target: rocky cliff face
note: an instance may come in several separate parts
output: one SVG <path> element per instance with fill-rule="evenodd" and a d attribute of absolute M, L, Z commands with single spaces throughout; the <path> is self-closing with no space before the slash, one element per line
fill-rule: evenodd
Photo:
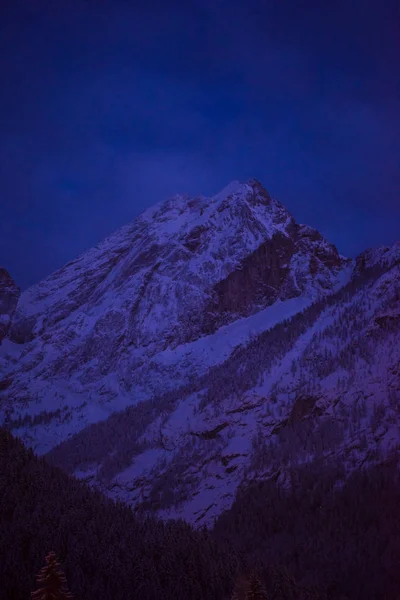
<path fill-rule="evenodd" d="M 332 291 L 334 278 L 345 265 L 349 262 L 339 255 L 335 247 L 322 238 L 318 232 L 309 227 L 291 222 L 286 234 L 278 232 L 261 244 L 243 260 L 241 264 L 224 279 L 218 282 L 213 288 L 214 300 L 208 309 L 219 316 L 214 325 L 214 330 L 218 329 L 224 316 L 229 323 L 233 316 L 247 316 L 280 300 L 297 297 L 310 291 L 314 292 L 316 297 Z"/>
<path fill-rule="evenodd" d="M 14 314 L 20 293 L 19 289 L 14 282 L 9 274 L 4 268 L 0 268 L 0 344 L 7 334 L 11 324 L 12 318 Z"/>
<path fill-rule="evenodd" d="M 393 262 L 380 262 L 378 258 L 339 290 L 298 311 L 289 318 L 268 325 L 269 313 L 275 309 L 273 304 L 255 316 L 243 320 L 249 329 L 257 323 L 256 318 L 261 314 L 265 325 L 244 344 L 237 346 L 224 361 L 214 365 L 201 376 L 178 389 L 114 414 L 107 420 L 84 430 L 53 449 L 48 456 L 49 460 L 97 486 L 110 496 L 129 503 L 140 511 L 155 511 L 162 517 L 181 517 L 197 525 L 211 525 L 214 519 L 232 504 L 239 486 L 255 479 L 273 479 L 283 486 L 289 486 L 294 472 L 306 463 L 313 463 L 315 470 L 329 468 L 337 471 L 337 486 L 353 471 L 369 464 L 400 456 L 399 404 L 400 398 L 400 255 L 396 261 L 393 247 Z M 238 323 L 234 323 L 207 337 L 208 353 L 227 336 L 238 335 Z M 282 304 L 288 309 L 299 297 Z"/>
<path fill-rule="evenodd" d="M 256 180 L 245 183 L 233 182 L 213 198 L 176 196 L 145 211 L 140 217 L 20 296 L 7 341 L 8 360 L 0 363 L 0 418 L 40 454 L 52 450 L 52 459 L 66 469 L 91 479 L 108 492 L 144 509 L 157 507 L 162 514 L 182 516 L 200 524 L 211 519 L 231 503 L 238 485 L 249 475 L 284 477 L 297 462 L 330 453 L 344 463 L 359 464 L 378 443 L 388 451 L 396 447 L 393 425 L 399 379 L 399 356 L 398 338 L 400 245 L 367 251 L 354 262 L 341 256 L 335 247 L 309 226 L 297 224 L 285 207 L 269 195 Z M 361 448 L 356 454 L 348 448 Z"/>
<path fill-rule="evenodd" d="M 201 329 L 212 311 L 214 319 L 214 327 L 251 313 L 274 302 L 307 293 L 316 294 L 331 290 L 339 271 L 346 263 L 336 249 L 311 228 L 297 225 L 293 218 L 281 204 L 271 198 L 258 182 L 252 181 L 246 184 L 235 182 L 211 199 L 177 196 L 147 211 L 129 226 L 124 228 L 41 283 L 22 295 L 10 336 L 17 342 L 26 342 L 47 332 L 59 324 L 71 323 L 79 312 L 95 316 L 95 307 L 101 304 L 100 319 L 109 309 L 119 313 L 123 321 L 121 332 L 127 345 L 164 344 L 165 338 L 187 343 L 206 332 Z"/>
<path fill-rule="evenodd" d="M 369 270 L 375 268 L 379 269 L 383 266 L 389 268 L 400 260 L 400 240 L 391 246 L 381 246 L 377 248 L 371 248 L 360 254 L 356 259 L 356 260 L 352 276 L 353 279 L 361 277 Z"/>
<path fill-rule="evenodd" d="M 9 397 L 24 398 L 35 388 L 40 396 L 45 388 L 50 397 L 58 390 L 59 396 L 80 394 L 90 387 L 92 395 L 102 389 L 102 398 L 130 404 L 133 394 L 152 395 L 157 378 L 150 376 L 149 365 L 162 353 L 172 352 L 242 318 L 250 316 L 275 303 L 297 298 L 309 302 L 334 290 L 349 265 L 336 249 L 311 228 L 296 224 L 290 213 L 267 193 L 256 180 L 246 183 L 233 182 L 213 198 L 176 196 L 146 211 L 131 224 L 123 228 L 37 285 L 24 292 L 20 299 L 9 335 L 13 342 L 24 345 L 21 358 L 15 370 L 7 376 Z M 193 364 L 183 376 L 194 375 L 199 367 Z"/>

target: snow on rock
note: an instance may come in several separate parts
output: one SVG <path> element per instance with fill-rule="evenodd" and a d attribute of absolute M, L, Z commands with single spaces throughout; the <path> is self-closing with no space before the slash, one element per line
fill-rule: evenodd
<path fill-rule="evenodd" d="M 400 261 L 400 240 L 391 246 L 381 246 L 377 248 L 370 248 L 357 257 L 353 275 L 354 278 L 362 276 L 365 270 L 384 264 L 389 267 Z"/>
<path fill-rule="evenodd" d="M 399 434 L 396 421 L 400 371 L 399 331 L 400 297 L 400 244 L 368 251 L 353 261 L 344 257 L 311 226 L 297 224 L 291 214 L 256 181 L 233 182 L 212 198 L 177 195 L 150 208 L 132 222 L 21 295 L 6 338 L 0 348 L 0 390 L 1 400 L 0 419 L 40 454 L 48 453 L 49 459 L 143 511 L 156 510 L 161 516 L 180 516 L 198 525 L 208 524 L 232 503 L 238 486 L 249 477 L 283 477 L 290 468 L 317 457 L 335 455 L 349 470 L 383 452 L 395 450 Z"/>
<path fill-rule="evenodd" d="M 121 482 L 117 485 L 100 480 L 96 484 L 112 497 L 121 499 L 141 510 L 156 510 L 161 517 L 182 517 L 197 526 L 212 525 L 214 519 L 232 504 L 238 487 L 249 478 L 279 477 L 285 483 L 291 468 L 312 460 L 332 460 L 340 463 L 347 472 L 388 456 L 399 449 L 400 433 L 398 408 L 400 399 L 400 319 L 391 317 L 400 315 L 400 267 L 399 263 L 358 285 L 350 283 L 321 307 L 317 303 L 294 315 L 287 325 L 278 325 L 289 340 L 280 357 L 277 351 L 284 341 L 281 336 L 266 332 L 253 338 L 235 363 L 234 355 L 203 379 L 196 396 L 178 395 L 178 403 L 163 420 L 162 431 L 168 443 L 163 448 L 154 432 L 148 441 L 151 447 L 164 451 L 150 469 L 136 470 L 143 455 L 139 452 L 124 472 L 125 482 L 138 477 L 140 494 Z M 236 387 L 229 386 L 229 373 L 238 366 L 242 373 L 236 372 Z M 254 369 L 260 374 L 255 386 L 250 374 Z M 62 451 L 68 453 L 68 444 Z"/>
<path fill-rule="evenodd" d="M 288 211 L 268 194 L 255 179 L 245 183 L 233 182 L 212 198 L 177 195 L 147 210 L 130 224 L 122 228 L 21 295 L 9 332 L 10 340 L 24 347 L 17 365 L 11 365 L 3 386 L 3 403 L 10 416 L 33 397 L 38 398 L 37 411 L 41 412 L 40 401 L 41 395 L 57 411 L 68 399 L 68 388 L 74 395 L 78 388 L 82 403 L 94 397 L 110 411 L 151 396 L 164 387 L 175 387 L 229 355 L 237 331 L 242 331 L 235 346 L 247 337 L 245 319 L 255 319 L 255 330 L 260 331 L 265 310 L 267 324 L 276 307 L 278 317 L 281 306 L 298 298 L 300 302 L 293 304 L 294 310 L 333 290 L 343 276 L 348 261 L 339 257 L 336 249 L 313 230 L 297 225 Z"/>
<path fill-rule="evenodd" d="M 10 327 L 12 318 L 17 305 L 18 299 L 20 294 L 20 290 L 14 282 L 9 274 L 5 269 L 0 267 L 0 345 L 6 336 Z"/>

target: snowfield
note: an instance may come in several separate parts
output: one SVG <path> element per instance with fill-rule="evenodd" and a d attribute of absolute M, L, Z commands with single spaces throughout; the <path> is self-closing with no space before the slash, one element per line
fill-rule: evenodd
<path fill-rule="evenodd" d="M 271 198 L 256 180 L 245 183 L 233 182 L 212 198 L 178 195 L 145 211 L 140 217 L 21 295 L 13 312 L 0 314 L 0 323 L 7 325 L 7 337 L 0 346 L 0 420 L 36 452 L 144 512 L 154 510 L 164 517 L 181 517 L 199 526 L 209 524 L 232 503 L 239 485 L 250 479 L 274 477 L 287 486 L 289 470 L 310 460 L 339 461 L 349 471 L 397 451 L 399 443 L 400 334 L 400 244 L 368 250 L 354 260 L 346 259 L 312 227 L 297 224 L 282 204 Z"/>

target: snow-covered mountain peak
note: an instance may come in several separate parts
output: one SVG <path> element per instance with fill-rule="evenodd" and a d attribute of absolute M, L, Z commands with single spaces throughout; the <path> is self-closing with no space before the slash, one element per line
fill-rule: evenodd
<path fill-rule="evenodd" d="M 292 313 L 319 298 L 331 293 L 348 280 L 348 264 L 332 245 L 313 229 L 297 223 L 281 203 L 273 199 L 256 179 L 245 183 L 235 181 L 211 198 L 178 194 L 148 209 L 132 222 L 22 294 L 10 330 L 10 339 L 21 346 L 20 360 L 12 360 L 2 395 L 13 409 L 29 395 L 37 396 L 54 409 L 62 403 L 91 402 L 92 409 L 83 409 L 82 420 L 74 420 L 74 427 L 83 427 L 87 421 L 99 419 L 105 412 L 97 407 L 100 397 L 110 402 L 109 411 L 154 394 L 156 389 L 173 387 L 228 356 L 234 346 L 248 338 L 247 318 L 261 327 L 264 311 L 267 322 L 284 317 L 284 307 Z M 238 336 L 227 342 L 228 328 L 237 325 Z M 221 352 L 204 350 L 212 341 Z M 40 412 L 45 404 L 40 402 L 34 410 Z"/>
<path fill-rule="evenodd" d="M 226 186 L 216 194 L 212 196 L 212 199 L 218 202 L 221 202 L 230 197 L 246 195 L 250 190 L 250 185 L 237 180 L 233 180 Z"/>
<path fill-rule="evenodd" d="M 171 339 L 176 344 L 210 332 L 240 316 L 245 316 L 277 301 L 307 293 L 310 297 L 333 286 L 344 264 L 337 251 L 314 230 L 297 224 L 283 205 L 272 198 L 256 179 L 243 183 L 235 180 L 211 198 L 178 194 L 145 211 L 134 222 L 118 231 L 22 295 L 12 329 L 12 339 L 20 343 L 42 335 L 53 336 L 52 331 L 67 327 L 77 331 L 75 323 L 80 323 L 78 331 L 93 335 L 93 323 L 106 314 L 112 314 L 121 323 L 123 346 L 158 344 L 162 347 Z"/>
<path fill-rule="evenodd" d="M 0 313 L 6 314 L 8 337 L 0 347 L 0 422 L 6 419 L 14 431 L 41 454 L 57 446 L 60 463 L 74 471 L 90 463 L 100 473 L 98 481 L 111 480 L 111 489 L 132 503 L 152 504 L 159 491 L 180 502 L 178 513 L 202 523 L 229 505 L 246 470 L 258 463 L 272 474 L 287 460 L 280 455 L 266 467 L 262 461 L 275 453 L 276 437 L 290 460 L 309 460 L 300 442 L 322 416 L 321 429 L 329 428 L 340 396 L 340 417 L 357 398 L 378 395 L 395 410 L 400 356 L 398 348 L 400 244 L 366 251 L 354 261 L 342 257 L 334 246 L 311 226 L 299 224 L 280 202 L 272 198 L 256 179 L 245 182 L 234 181 L 211 198 L 178 194 L 144 211 L 138 218 L 22 294 L 9 327 L 18 294 L 7 273 L 0 271 Z M 298 448 L 288 441 L 293 423 L 311 417 L 300 424 Z M 348 438 L 336 441 L 338 456 L 346 456 Z M 375 424 L 370 432 L 363 416 L 363 427 L 374 440 Z M 384 443 L 394 443 L 389 428 Z M 78 433 L 65 447 L 57 445 Z M 269 439 L 268 451 L 262 446 L 262 439 Z"/>

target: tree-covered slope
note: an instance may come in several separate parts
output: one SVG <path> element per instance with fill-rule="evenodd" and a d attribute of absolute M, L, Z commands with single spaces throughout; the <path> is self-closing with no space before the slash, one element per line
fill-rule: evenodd
<path fill-rule="evenodd" d="M 35 577 L 43 565 L 44 558 L 50 550 L 54 551 L 64 567 L 70 590 L 77 600 L 145 600 L 190 599 L 197 600 L 224 598 L 230 593 L 236 573 L 244 566 L 234 550 L 221 542 L 215 542 L 208 533 L 194 532 L 189 525 L 179 522 L 162 522 L 149 519 L 139 521 L 128 506 L 114 503 L 101 494 L 38 458 L 2 427 L 0 433 L 0 598 L 6 600 L 26 600 L 35 586 Z"/>

